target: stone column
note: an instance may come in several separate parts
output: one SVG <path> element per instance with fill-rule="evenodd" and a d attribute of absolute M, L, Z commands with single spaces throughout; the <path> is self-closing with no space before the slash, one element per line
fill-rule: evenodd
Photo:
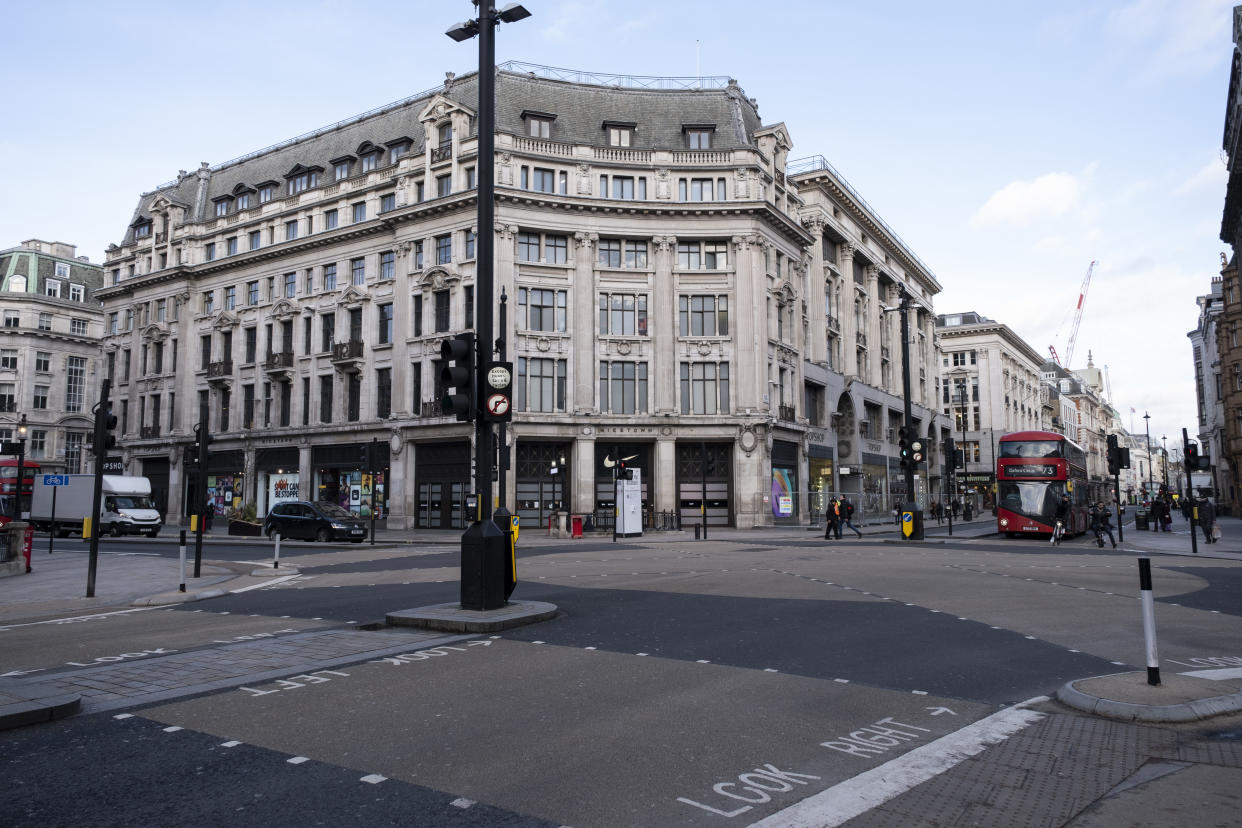
<path fill-rule="evenodd" d="M 652 338 L 652 353 L 649 375 L 653 396 L 652 412 L 657 415 L 678 413 L 677 401 L 678 366 L 677 339 L 679 328 L 677 285 L 673 272 L 673 258 L 677 240 L 675 236 L 655 236 L 654 241 L 654 281 L 651 304 L 649 308 L 649 328 Z"/>
<path fill-rule="evenodd" d="M 318 494 L 315 488 L 312 445 L 305 442 L 298 446 L 299 456 L 299 476 L 298 480 L 299 492 L 299 499 L 314 502 L 318 501 Z"/>
<path fill-rule="evenodd" d="M 765 305 L 767 296 L 765 265 L 765 250 L 771 245 L 768 240 L 757 234 L 749 236 L 732 238 L 737 265 L 736 278 L 737 301 L 730 320 L 734 322 L 734 363 L 731 378 L 731 390 L 736 402 L 735 411 L 750 409 L 756 411 L 767 411 L 773 402 L 763 403 L 763 395 L 768 393 L 768 332 Z"/>
<path fill-rule="evenodd" d="M 881 299 L 878 282 L 879 268 L 875 265 L 869 265 L 865 271 L 865 283 L 867 300 L 866 317 L 866 329 L 868 356 L 868 367 L 867 374 L 863 379 L 867 384 L 877 388 L 882 387 L 881 353 L 880 336 L 881 314 L 879 307 Z"/>
<path fill-rule="evenodd" d="M 397 444 L 399 450 L 391 452 L 388 475 L 386 479 L 388 516 L 386 525 L 391 529 L 413 529 L 414 518 L 412 514 L 413 502 L 412 462 L 414 449 L 413 443 L 404 442 L 404 435 L 394 438 L 390 436 L 390 452 L 393 442 Z"/>
<path fill-rule="evenodd" d="M 575 235 L 576 247 L 574 265 L 574 289 L 572 293 L 572 319 L 570 331 L 574 341 L 571 368 L 572 391 L 567 409 L 578 415 L 598 410 L 595 400 L 596 377 L 595 373 L 596 351 L 596 336 L 594 324 L 595 309 L 598 301 L 594 255 L 598 234 L 579 230 Z"/>
<path fill-rule="evenodd" d="M 671 435 L 662 435 L 656 440 L 655 449 L 653 480 L 649 481 L 649 485 L 654 489 L 654 507 L 657 512 L 677 511 L 678 505 L 676 466 L 676 439 Z"/>
<path fill-rule="evenodd" d="M 574 440 L 572 449 L 573 453 L 572 463 L 573 475 L 570 511 L 576 514 L 591 514 L 594 510 L 595 486 L 594 470 L 595 456 L 595 436 L 581 435 Z"/>
<path fill-rule="evenodd" d="M 804 264 L 810 278 L 804 280 L 810 290 L 804 297 L 808 304 L 808 327 L 810 340 L 806 345 L 804 352 L 812 362 L 821 363 L 827 361 L 826 284 L 826 270 L 824 265 L 822 240 L 824 224 L 823 218 L 819 216 L 803 218 L 802 224 L 812 235 L 813 239 L 808 249 Z"/>
<path fill-rule="evenodd" d="M 845 377 L 859 377 L 860 373 L 857 357 L 857 337 L 858 331 L 855 310 L 855 300 L 856 290 L 854 286 L 853 270 L 854 244 L 850 242 L 844 242 L 840 246 L 842 285 L 838 310 L 841 331 L 842 353 L 841 365 L 837 367 Z"/>
<path fill-rule="evenodd" d="M 887 339 L 890 351 L 890 364 L 896 367 L 896 371 L 890 371 L 889 386 L 885 390 L 899 397 L 903 395 L 902 376 L 904 366 L 901 361 L 902 351 L 900 313 L 883 313 L 882 317 L 888 329 Z M 911 367 L 912 403 L 919 405 L 917 365 L 920 357 L 916 345 L 913 341 L 910 348 Z M 897 307 L 900 303 L 900 292 L 897 284 L 889 284 L 885 304 L 890 307 Z M 918 326 L 918 311 L 912 308 L 909 312 L 913 315 L 909 329 L 912 338 L 916 338 Z"/>

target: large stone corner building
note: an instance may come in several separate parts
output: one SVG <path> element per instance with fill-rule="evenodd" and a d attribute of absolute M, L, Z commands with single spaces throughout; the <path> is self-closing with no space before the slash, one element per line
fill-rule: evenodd
<path fill-rule="evenodd" d="M 791 134 L 783 123 L 766 124 L 734 80 L 706 78 L 699 88 L 626 88 L 610 80 L 586 83 L 546 79 L 528 67 L 502 67 L 497 76 L 496 225 L 476 227 L 477 76 L 449 77 L 441 87 L 230 162 L 202 167 L 142 195 L 120 243 L 109 249 L 105 269 L 105 368 L 115 378 L 128 469 L 151 478 L 176 513 L 203 495 L 191 491 L 180 457 L 202 415 L 214 438 L 207 493 L 220 508 L 252 500 L 261 514 L 281 498 L 329 500 L 388 520 L 390 528 L 461 527 L 471 482 L 471 429 L 440 413 L 440 343 L 474 324 L 476 235 L 496 234 L 496 297 L 506 297 L 504 339 L 516 371 L 507 504 L 526 521 L 542 526 L 553 507 L 611 519 L 611 462 L 621 456 L 641 471 L 647 520 L 679 516 L 738 526 L 805 521 L 824 491 L 852 491 L 865 509 L 886 512 L 896 479 L 895 429 L 901 417 L 901 367 L 896 315 L 882 312 L 903 289 L 918 302 L 911 320 L 913 386 L 920 433 L 930 435 L 939 392 L 931 303 L 940 286 L 931 272 L 822 158 L 790 163 Z M 361 467 L 360 449 L 374 438 L 386 449 L 376 475 Z"/>

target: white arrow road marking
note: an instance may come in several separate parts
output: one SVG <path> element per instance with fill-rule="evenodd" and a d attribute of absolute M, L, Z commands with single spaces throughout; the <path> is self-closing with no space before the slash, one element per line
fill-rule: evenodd
<path fill-rule="evenodd" d="M 928 707 L 927 710 L 931 711 L 930 715 L 934 716 L 938 716 L 946 713 L 954 716 L 959 715 L 947 707 Z"/>

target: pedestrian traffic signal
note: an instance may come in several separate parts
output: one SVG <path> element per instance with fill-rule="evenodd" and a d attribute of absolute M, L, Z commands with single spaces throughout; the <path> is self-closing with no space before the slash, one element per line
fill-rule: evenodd
<path fill-rule="evenodd" d="M 441 346 L 441 358 L 444 363 L 440 376 L 445 391 L 441 401 L 442 411 L 447 414 L 452 413 L 459 422 L 474 421 L 476 408 L 475 393 L 475 339 L 473 334 L 463 333 L 443 342 Z"/>

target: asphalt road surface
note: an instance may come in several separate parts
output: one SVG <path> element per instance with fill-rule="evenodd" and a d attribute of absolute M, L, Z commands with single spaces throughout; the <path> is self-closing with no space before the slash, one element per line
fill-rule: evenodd
<path fill-rule="evenodd" d="M 1038 541 L 965 540 L 927 545 L 769 537 L 755 532 L 727 540 L 521 545 L 517 599 L 553 602 L 562 612 L 554 620 L 497 635 L 443 639 L 320 669 L 309 655 L 303 668 L 149 704 L 87 713 L 66 721 L 0 734 L 0 768 L 11 783 L 0 803 L 0 823 L 8 825 L 280 825 L 351 824 L 651 826 L 750 824 L 919 747 L 980 727 L 1072 679 L 1142 668 L 1144 656 L 1134 554 L 1072 543 L 1056 549 Z M 319 633 L 373 626 L 388 612 L 458 599 L 458 550 L 441 546 L 303 546 L 296 552 L 299 576 L 261 588 L 170 609 L 128 611 L 71 624 L 48 619 L 3 630 L 4 661 L 47 676 L 100 674 L 119 663 L 156 666 L 172 655 L 218 662 L 256 642 L 301 646 Z M 1158 558 L 1155 564 L 1162 656 L 1175 664 L 1242 664 L 1242 562 Z M 392 639 L 375 630 L 376 650 Z"/>

